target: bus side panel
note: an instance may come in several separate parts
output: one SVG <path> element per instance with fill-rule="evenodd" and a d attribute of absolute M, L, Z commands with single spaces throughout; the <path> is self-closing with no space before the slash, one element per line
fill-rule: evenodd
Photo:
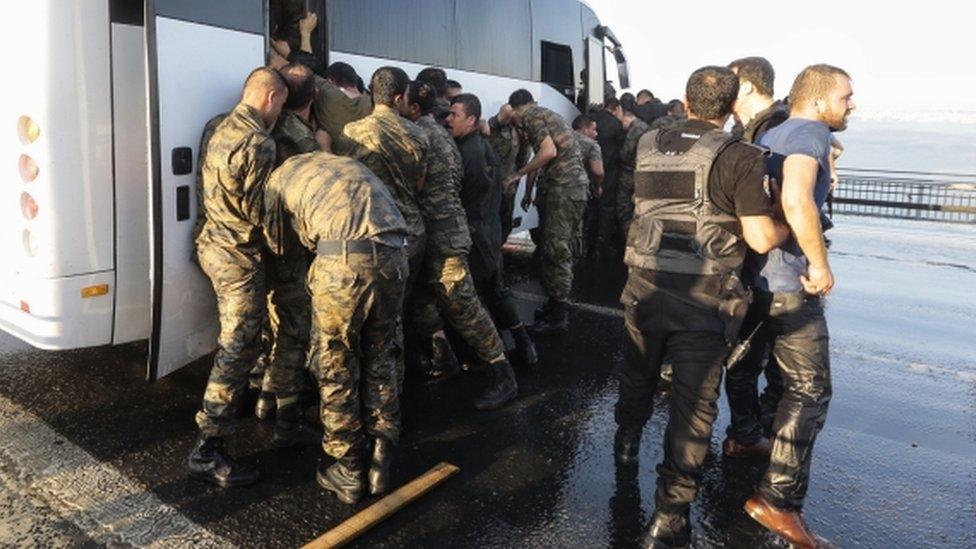
<path fill-rule="evenodd" d="M 117 344 L 149 338 L 150 325 L 149 244 L 148 161 L 148 144 L 144 136 L 148 125 L 147 108 L 144 29 L 140 25 L 112 24 L 113 93 L 115 182 L 116 298 L 113 343 Z"/>
<path fill-rule="evenodd" d="M 4 261 L 0 268 L 0 327 L 40 348 L 67 349 L 111 343 L 113 314 L 114 272 L 110 55 L 108 3 L 67 0 L 34 0 L 5 4 L 9 24 L 4 35 L 5 44 L 13 44 L 7 59 L 12 79 L 0 104 L 0 151 L 4 153 L 0 236 Z M 22 116 L 31 117 L 37 128 L 34 141 L 18 139 L 18 126 Z M 18 157 L 31 160 L 37 167 L 35 179 L 25 182 L 18 167 Z M 36 203 L 36 214 L 29 220 L 30 209 L 21 206 Z"/>

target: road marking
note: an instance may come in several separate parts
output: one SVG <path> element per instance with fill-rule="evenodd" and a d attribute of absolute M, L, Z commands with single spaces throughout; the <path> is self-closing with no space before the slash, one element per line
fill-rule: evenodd
<path fill-rule="evenodd" d="M 570 307 L 598 314 L 624 319 L 624 310 L 609 307 L 579 302 L 569 301 Z M 513 296 L 519 299 L 535 303 L 545 303 L 548 298 L 534 293 L 515 290 L 510 291 Z"/>
<path fill-rule="evenodd" d="M 63 517 L 73 523 L 88 537 L 100 545 L 122 544 L 143 547 L 191 546 L 196 547 L 234 547 L 232 543 L 188 519 L 174 508 L 162 502 L 142 484 L 127 477 L 107 463 L 102 463 L 79 447 L 67 441 L 36 415 L 0 395 L 0 455 L 13 467 L 18 483 L 29 493 L 38 497 Z"/>

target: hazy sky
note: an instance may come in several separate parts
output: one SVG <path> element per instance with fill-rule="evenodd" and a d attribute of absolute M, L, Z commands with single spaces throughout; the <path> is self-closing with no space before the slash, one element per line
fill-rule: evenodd
<path fill-rule="evenodd" d="M 632 92 L 646 86 L 664 100 L 681 97 L 687 77 L 694 69 L 707 64 L 726 64 L 735 58 L 760 54 L 772 62 L 777 72 L 776 97 L 785 96 L 796 74 L 805 66 L 823 61 L 846 69 L 854 79 L 855 101 L 864 114 L 908 110 L 942 111 L 947 110 L 976 111 L 976 63 L 973 37 L 976 32 L 967 3 L 932 0 L 921 2 L 871 2 L 862 0 L 807 2 L 737 1 L 652 2 L 648 0 L 589 0 L 603 23 L 610 26 L 621 41 L 630 62 Z"/>

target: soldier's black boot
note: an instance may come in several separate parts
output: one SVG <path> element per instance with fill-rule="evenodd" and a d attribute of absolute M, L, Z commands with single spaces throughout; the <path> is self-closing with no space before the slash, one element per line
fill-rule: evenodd
<path fill-rule="evenodd" d="M 271 418 L 276 413 L 276 397 L 274 393 L 262 390 L 257 399 L 255 406 L 255 416 L 261 420 L 266 420 Z"/>
<path fill-rule="evenodd" d="M 460 365 L 450 344 L 446 337 L 433 336 L 432 341 L 431 365 L 427 376 L 432 379 L 444 379 L 452 376 L 456 374 L 460 371 Z"/>
<path fill-rule="evenodd" d="M 514 340 L 516 353 L 520 360 L 526 365 L 532 367 L 538 364 L 539 359 L 533 342 L 526 326 L 520 324 L 517 328 L 510 329 Z"/>
<path fill-rule="evenodd" d="M 375 437 L 373 447 L 370 466 L 368 472 L 368 478 L 369 492 L 372 496 L 384 493 L 388 491 L 390 483 L 390 473 L 394 450 L 394 446 L 392 442 L 382 437 Z"/>
<path fill-rule="evenodd" d="M 222 437 L 204 437 L 200 436 L 195 444 L 188 459 L 188 473 L 191 478 L 210 483 L 223 488 L 247 485 L 257 482 L 260 477 L 259 471 L 252 467 L 235 461 L 225 453 Z"/>
<path fill-rule="evenodd" d="M 507 360 L 496 361 L 489 365 L 492 370 L 493 382 L 474 402 L 475 408 L 479 410 L 494 410 L 500 408 L 505 404 L 512 400 L 517 396 L 518 388 L 514 372 Z"/>
<path fill-rule="evenodd" d="M 691 540 L 691 529 L 687 511 L 682 514 L 661 513 L 656 511 L 653 516 L 648 530 L 641 542 L 641 547 L 651 549 L 676 549 L 689 547 Z"/>
<path fill-rule="evenodd" d="M 363 497 L 365 490 L 364 473 L 361 453 L 350 450 L 348 454 L 327 467 L 320 464 L 317 469 L 316 480 L 322 488 L 333 493 L 341 502 L 348 504 L 353 504 L 357 502 Z"/>
<path fill-rule="evenodd" d="M 614 455 L 615 463 L 619 465 L 630 466 L 638 464 L 638 458 L 642 429 L 633 427 L 618 426 L 615 436 L 614 443 Z"/>
<path fill-rule="evenodd" d="M 559 335 L 567 333 L 569 326 L 569 318 L 568 303 L 564 301 L 550 301 L 549 310 L 542 319 L 538 320 L 531 328 L 531 333 L 536 336 Z"/>
<path fill-rule="evenodd" d="M 312 446 L 321 442 L 321 436 L 304 423 L 302 405 L 297 397 L 286 404 L 278 404 L 276 418 L 272 440 L 274 446 L 280 448 L 304 446 Z"/>

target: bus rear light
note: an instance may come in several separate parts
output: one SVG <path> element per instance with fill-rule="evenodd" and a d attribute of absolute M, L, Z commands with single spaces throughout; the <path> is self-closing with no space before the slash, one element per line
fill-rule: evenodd
<path fill-rule="evenodd" d="M 22 180 L 26 183 L 30 183 L 36 179 L 39 173 L 39 167 L 32 157 L 22 153 L 19 160 L 19 169 Z"/>
<path fill-rule="evenodd" d="M 21 195 L 21 207 L 23 215 L 27 220 L 31 220 L 35 218 L 38 212 L 38 206 L 34 198 L 28 192 L 23 192 Z"/>
<path fill-rule="evenodd" d="M 24 312 L 29 314 L 30 312 L 30 307 L 28 303 L 22 300 L 20 302 L 20 310 Z"/>
<path fill-rule="evenodd" d="M 24 229 L 22 233 L 22 243 L 25 251 L 28 255 L 32 257 L 36 255 L 37 251 L 37 244 L 35 239 L 33 235 L 29 229 Z"/>
<path fill-rule="evenodd" d="M 27 145 L 36 141 L 40 135 L 40 130 L 36 123 L 28 116 L 21 116 L 18 121 L 18 135 L 22 144 Z"/>
<path fill-rule="evenodd" d="M 87 298 L 100 296 L 109 294 L 109 284 L 101 284 L 99 285 L 90 286 L 82 288 L 81 293 L 82 298 Z"/>

